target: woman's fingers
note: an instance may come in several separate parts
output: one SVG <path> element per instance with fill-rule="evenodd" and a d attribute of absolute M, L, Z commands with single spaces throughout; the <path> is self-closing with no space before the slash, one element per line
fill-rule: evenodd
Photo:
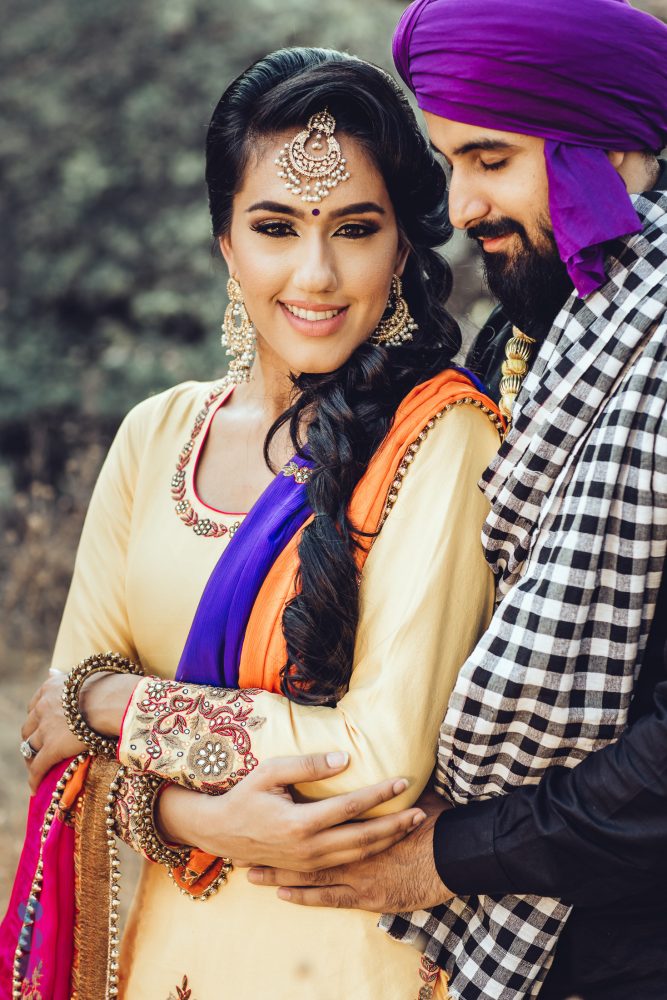
<path fill-rule="evenodd" d="M 347 767 L 349 762 L 349 754 L 336 751 L 332 752 L 268 759 L 261 764 L 255 773 L 255 779 L 262 787 L 270 788 L 308 782 L 325 779 L 339 773 Z"/>
<path fill-rule="evenodd" d="M 308 809 L 307 832 L 312 834 L 358 818 L 371 809 L 394 798 L 404 792 L 410 783 L 405 779 L 388 779 L 375 785 L 366 787 L 350 793 L 346 793 L 302 806 L 304 810 Z M 394 814 L 394 818 L 401 814 Z"/>
<path fill-rule="evenodd" d="M 33 710 L 29 712 L 29 713 L 21 729 L 21 737 L 23 741 L 31 738 L 32 734 L 34 734 L 38 728 L 38 719 L 35 711 Z"/>
<path fill-rule="evenodd" d="M 36 754 L 40 751 L 44 744 L 44 739 L 39 727 L 32 728 L 27 732 L 23 733 L 27 726 L 23 728 L 21 734 L 23 741 L 28 741 L 36 756 Z M 31 758 L 25 758 L 27 764 L 31 764 L 35 760 L 35 756 Z"/>
<path fill-rule="evenodd" d="M 315 870 L 331 867 L 335 865 L 359 861 L 379 853 L 400 840 L 425 819 L 425 815 L 421 809 L 413 808 L 402 812 L 357 823 L 347 824 L 303 837 L 295 843 L 293 848 L 296 864 L 304 869 Z"/>

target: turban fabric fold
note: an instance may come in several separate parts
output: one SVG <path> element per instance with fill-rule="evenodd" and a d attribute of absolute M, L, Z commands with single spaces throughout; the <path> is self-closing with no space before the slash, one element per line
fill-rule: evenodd
<path fill-rule="evenodd" d="M 416 0 L 404 13 L 394 34 L 393 49 L 397 70 L 414 93 L 421 109 L 451 120 L 485 128 L 544 137 L 552 225 L 559 252 L 580 295 L 587 295 L 604 283 L 604 242 L 640 231 L 641 226 L 623 181 L 606 156 L 607 151 L 660 151 L 667 143 L 667 25 L 621 0 Z"/>

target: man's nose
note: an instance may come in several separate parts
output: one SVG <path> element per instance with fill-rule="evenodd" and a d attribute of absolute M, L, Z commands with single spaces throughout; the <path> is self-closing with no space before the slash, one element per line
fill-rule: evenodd
<path fill-rule="evenodd" d="M 487 218 L 491 210 L 491 206 L 489 200 L 474 179 L 467 174 L 457 173 L 455 169 L 450 177 L 448 195 L 449 215 L 453 226 L 458 229 L 465 230 Z"/>
<path fill-rule="evenodd" d="M 294 275 L 294 283 L 298 289 L 312 294 L 334 291 L 338 286 L 337 270 L 333 252 L 326 241 L 317 238 L 313 240 L 303 240 L 300 260 Z"/>

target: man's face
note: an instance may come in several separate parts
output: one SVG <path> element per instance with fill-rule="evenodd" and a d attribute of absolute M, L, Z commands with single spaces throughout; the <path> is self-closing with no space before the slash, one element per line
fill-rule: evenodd
<path fill-rule="evenodd" d="M 424 112 L 431 142 L 444 156 L 449 166 L 449 210 L 452 223 L 478 242 L 482 252 L 488 286 L 516 325 L 525 330 L 536 322 L 550 324 L 573 288 L 555 244 L 549 212 L 548 186 L 543 139 L 459 123 Z"/>

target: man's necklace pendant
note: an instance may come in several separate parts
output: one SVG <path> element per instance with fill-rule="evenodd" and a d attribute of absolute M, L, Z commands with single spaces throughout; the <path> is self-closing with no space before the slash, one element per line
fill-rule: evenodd
<path fill-rule="evenodd" d="M 501 369 L 502 376 L 499 385 L 500 397 L 499 408 L 508 425 L 511 423 L 513 406 L 529 367 L 532 351 L 535 340 L 513 326 L 512 335 L 505 347 L 505 359 L 502 364 Z"/>

